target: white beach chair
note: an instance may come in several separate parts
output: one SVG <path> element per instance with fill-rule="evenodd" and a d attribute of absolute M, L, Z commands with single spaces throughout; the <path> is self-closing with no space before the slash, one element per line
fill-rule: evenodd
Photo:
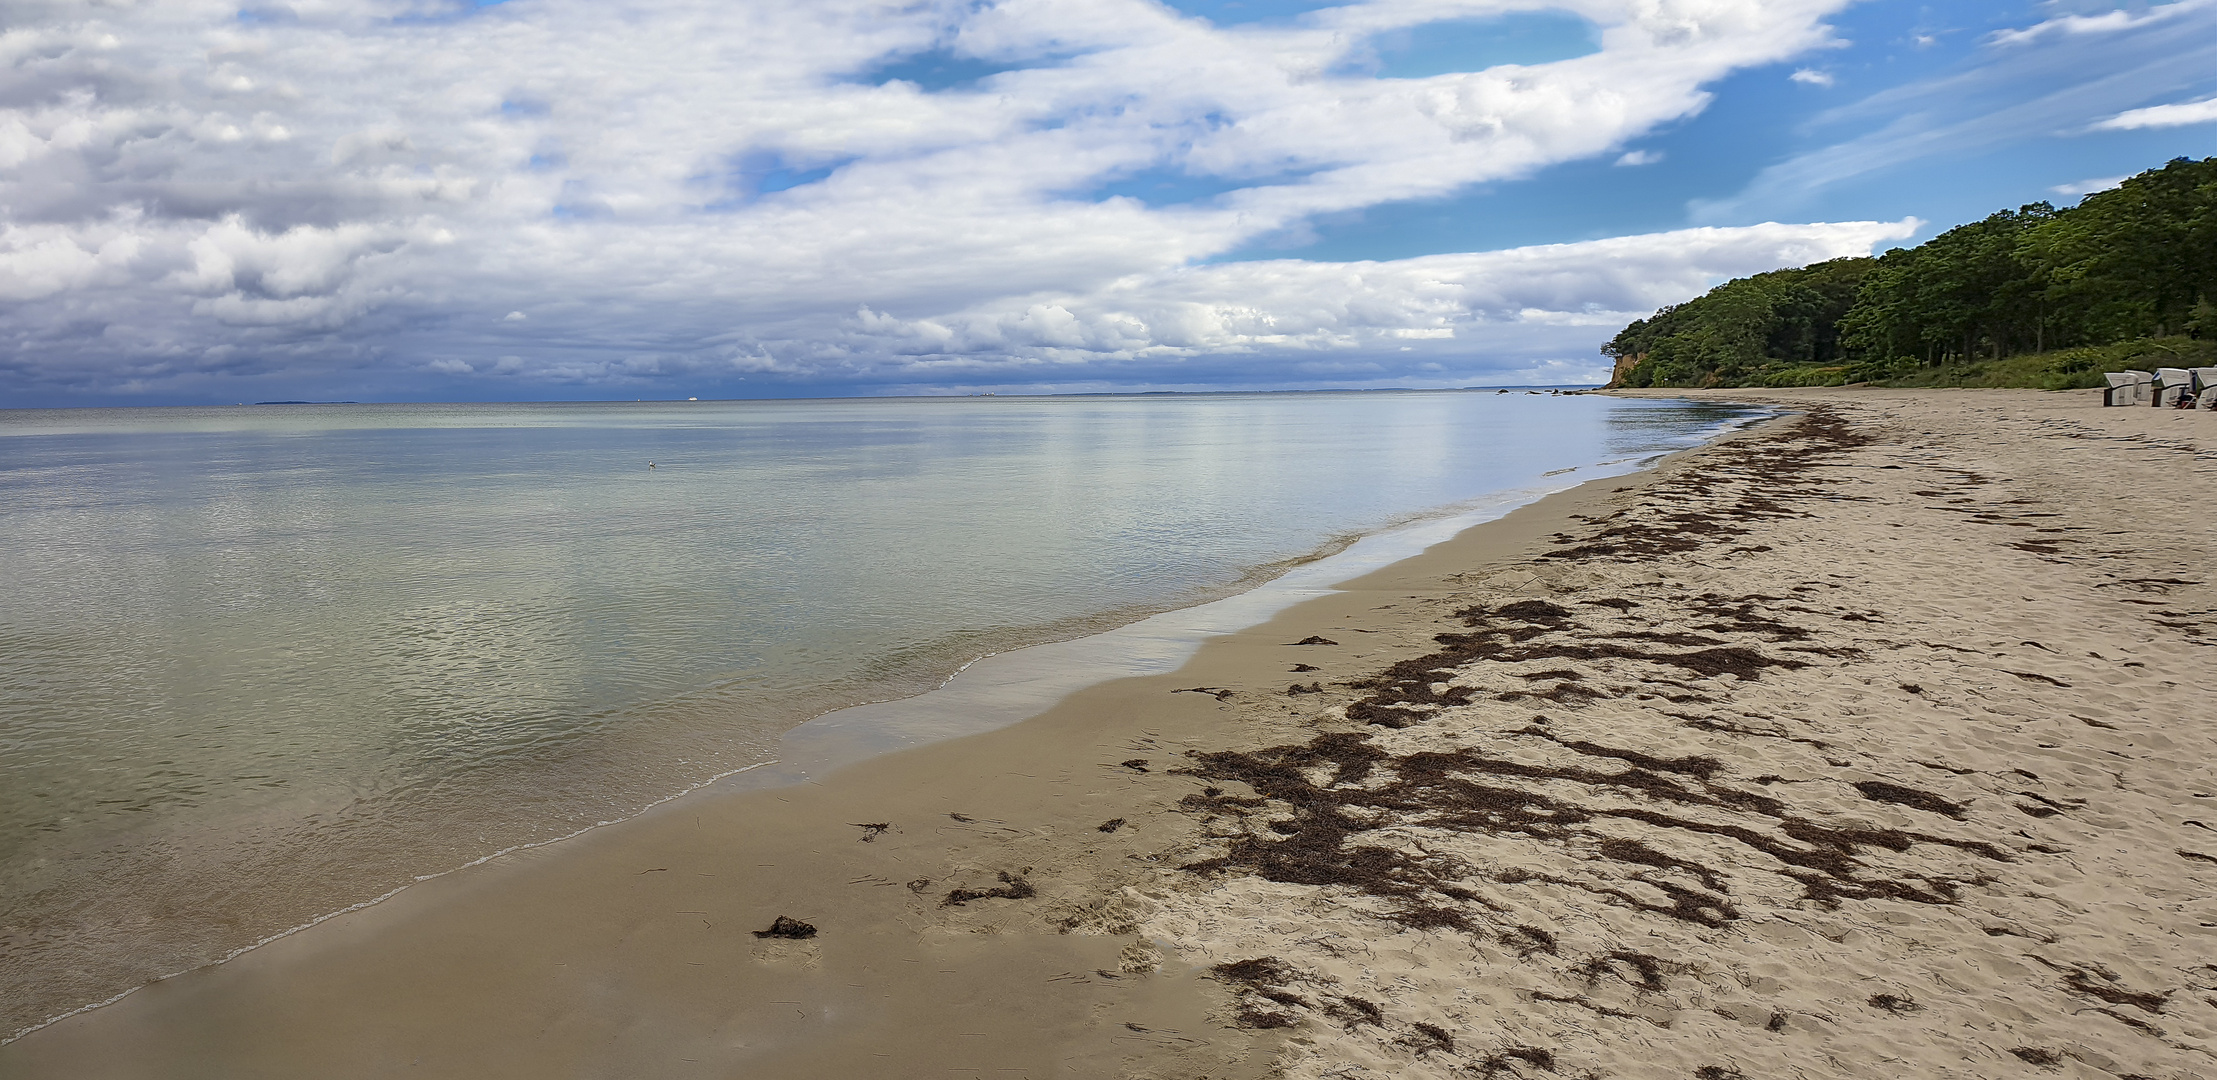
<path fill-rule="evenodd" d="M 2154 385 L 2153 406 L 2159 408 L 2175 407 L 2180 396 L 2194 393 L 2193 377 L 2188 369 L 2166 367 L 2157 369 Z"/>
<path fill-rule="evenodd" d="M 2126 406 L 2146 403 L 2149 396 L 2148 388 L 2152 377 L 2150 373 L 2138 371 L 2104 373 L 2104 377 L 2108 384 L 2104 391 L 2104 406 Z"/>
<path fill-rule="evenodd" d="M 2187 369 L 2191 380 L 2189 392 L 2194 396 L 2196 408 L 2217 410 L 2217 367 L 2195 367 Z"/>

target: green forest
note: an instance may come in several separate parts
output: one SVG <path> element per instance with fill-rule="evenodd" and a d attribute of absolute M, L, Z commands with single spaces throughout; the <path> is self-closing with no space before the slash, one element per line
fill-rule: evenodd
<path fill-rule="evenodd" d="M 2100 386 L 2102 371 L 2217 364 L 2217 158 L 2178 158 L 2064 209 L 2038 202 L 1948 230 L 1916 247 L 1891 249 L 1879 257 L 1841 259 L 1738 279 L 1626 327 L 1602 349 L 1617 362 L 1612 387 L 1806 386 L 1875 383 L 1902 386 L 2018 386 L 2057 389 Z"/>

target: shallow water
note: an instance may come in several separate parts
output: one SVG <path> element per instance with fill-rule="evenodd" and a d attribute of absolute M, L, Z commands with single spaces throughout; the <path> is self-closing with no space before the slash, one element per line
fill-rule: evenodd
<path fill-rule="evenodd" d="M 1547 473 L 1686 446 L 1737 412 L 1685 403 L 1464 392 L 550 405 L 324 406 L 0 412 L 0 940 L 1 1034 L 497 848 L 563 834 L 768 756 L 782 731 L 825 709 L 928 689 L 977 655 L 1085 633 L 1228 593 L 1357 535 L 1540 484 Z"/>

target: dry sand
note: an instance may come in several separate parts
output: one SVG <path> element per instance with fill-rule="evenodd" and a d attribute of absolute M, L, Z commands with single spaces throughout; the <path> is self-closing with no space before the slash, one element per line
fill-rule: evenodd
<path fill-rule="evenodd" d="M 2217 495 L 2217 415 L 2102 408 L 2090 393 L 1851 390 L 1729 394 L 1795 404 L 1807 417 L 1552 498 L 1207 647 L 1177 675 L 1094 686 L 1017 727 L 874 759 L 800 787 L 699 793 L 617 827 L 495 861 L 0 1046 L 2 1077 L 1455 1077 L 2217 1077 L 2217 731 L 2207 685 L 2217 621 L 2210 552 Z M 809 939 L 754 938 L 780 914 L 815 924 Z"/>

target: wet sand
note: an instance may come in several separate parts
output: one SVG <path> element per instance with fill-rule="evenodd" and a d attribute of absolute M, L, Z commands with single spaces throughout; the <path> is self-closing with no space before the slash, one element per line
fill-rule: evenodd
<path fill-rule="evenodd" d="M 2207 680 L 2217 613 L 2208 567 L 2217 481 L 2217 416 L 2103 408 L 2087 393 L 1854 390 L 1731 394 L 1795 405 L 1809 416 L 1555 496 L 1206 646 L 1178 673 L 1094 685 L 1018 726 L 863 761 L 791 787 L 704 791 L 568 842 L 503 857 L 0 1046 L 0 1077 L 1657 1076 L 2217 1076 L 2217 790 Z M 814 926 L 809 938 L 755 937 L 781 915 Z"/>

